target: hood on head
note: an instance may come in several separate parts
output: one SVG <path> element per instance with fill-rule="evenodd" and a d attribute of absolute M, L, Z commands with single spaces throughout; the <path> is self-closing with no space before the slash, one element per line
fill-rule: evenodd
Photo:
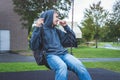
<path fill-rule="evenodd" d="M 51 28 L 53 23 L 53 18 L 54 10 L 48 10 L 44 12 L 41 16 L 41 18 L 44 18 L 44 27 L 47 28 Z"/>
<path fill-rule="evenodd" d="M 54 10 L 49 10 L 45 11 L 45 12 L 40 14 L 38 17 L 38 19 L 41 18 L 45 19 L 44 20 L 44 27 L 47 28 L 51 28 L 53 23 L 53 18 Z M 32 27 L 36 26 L 36 23 L 37 19 L 35 19 L 32 25 Z"/>

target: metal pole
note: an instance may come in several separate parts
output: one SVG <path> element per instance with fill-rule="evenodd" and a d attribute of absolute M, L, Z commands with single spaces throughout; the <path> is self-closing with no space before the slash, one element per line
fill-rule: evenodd
<path fill-rule="evenodd" d="M 70 0 L 72 1 L 72 22 L 71 27 L 73 31 L 73 26 L 74 20 L 73 22 L 74 18 L 74 0 Z"/>
<path fill-rule="evenodd" d="M 71 0 L 72 6 L 72 18 L 71 27 L 73 31 L 73 26 L 74 20 L 73 22 L 74 18 L 74 0 Z M 72 51 L 72 43 L 71 46 L 71 54 L 73 54 Z"/>

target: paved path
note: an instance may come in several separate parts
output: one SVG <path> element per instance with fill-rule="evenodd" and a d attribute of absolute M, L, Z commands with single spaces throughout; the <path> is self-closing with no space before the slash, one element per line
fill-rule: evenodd
<path fill-rule="evenodd" d="M 99 48 L 104 48 L 109 49 L 120 50 L 120 46 L 115 47 L 110 44 L 106 44 L 103 46 L 99 46 Z"/>
<path fill-rule="evenodd" d="M 0 54 L 0 62 L 35 62 L 35 60 L 33 56 L 25 56 L 17 54 L 5 53 L 4 54 Z M 81 61 L 86 62 L 99 62 L 112 61 L 120 61 L 120 58 L 80 58 Z"/>
<path fill-rule="evenodd" d="M 113 61 L 120 61 L 120 58 L 80 58 L 81 61 L 86 62 L 100 62 Z"/>

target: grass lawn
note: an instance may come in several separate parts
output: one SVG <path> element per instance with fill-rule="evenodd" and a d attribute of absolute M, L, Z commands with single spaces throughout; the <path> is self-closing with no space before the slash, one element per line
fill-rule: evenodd
<path fill-rule="evenodd" d="M 25 71 L 38 70 L 44 70 L 48 69 L 44 66 L 39 66 L 34 62 L 14 62 L 12 63 L 0 63 L 0 72 L 12 72 Z"/>
<path fill-rule="evenodd" d="M 0 72 L 13 72 L 26 71 L 41 70 L 49 70 L 44 66 L 38 66 L 36 63 L 32 62 L 18 62 L 20 63 L 16 62 L 14 63 L 0 63 Z M 119 72 L 120 72 L 120 62 L 84 62 L 83 64 L 88 68 L 102 68 L 114 71 Z"/>
<path fill-rule="evenodd" d="M 75 48 L 73 49 L 73 53 L 76 57 L 81 58 L 120 58 L 120 50 L 116 50 L 101 48 L 96 48 L 86 47 L 82 46 L 82 47 Z"/>
<path fill-rule="evenodd" d="M 120 50 L 115 50 L 100 48 L 94 48 L 82 46 L 81 47 L 75 48 L 73 48 L 73 52 L 74 56 L 78 57 L 79 58 L 120 58 Z M 12 63 L 0 63 L 0 72 L 13 72 L 24 71 L 39 70 L 46 70 L 48 69 L 44 66 L 39 66 L 34 62 L 14 62 Z M 102 68 L 118 72 L 120 72 L 120 61 L 118 62 L 83 62 L 86 67 L 89 68 Z"/>

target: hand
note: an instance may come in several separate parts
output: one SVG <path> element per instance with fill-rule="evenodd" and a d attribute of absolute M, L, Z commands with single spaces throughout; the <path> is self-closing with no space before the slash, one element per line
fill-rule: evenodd
<path fill-rule="evenodd" d="M 43 18 L 39 18 L 36 22 L 36 27 L 40 27 L 44 22 L 44 19 Z"/>
<path fill-rule="evenodd" d="M 59 24 L 64 27 L 65 26 L 67 25 L 66 21 L 62 20 L 59 20 Z"/>

